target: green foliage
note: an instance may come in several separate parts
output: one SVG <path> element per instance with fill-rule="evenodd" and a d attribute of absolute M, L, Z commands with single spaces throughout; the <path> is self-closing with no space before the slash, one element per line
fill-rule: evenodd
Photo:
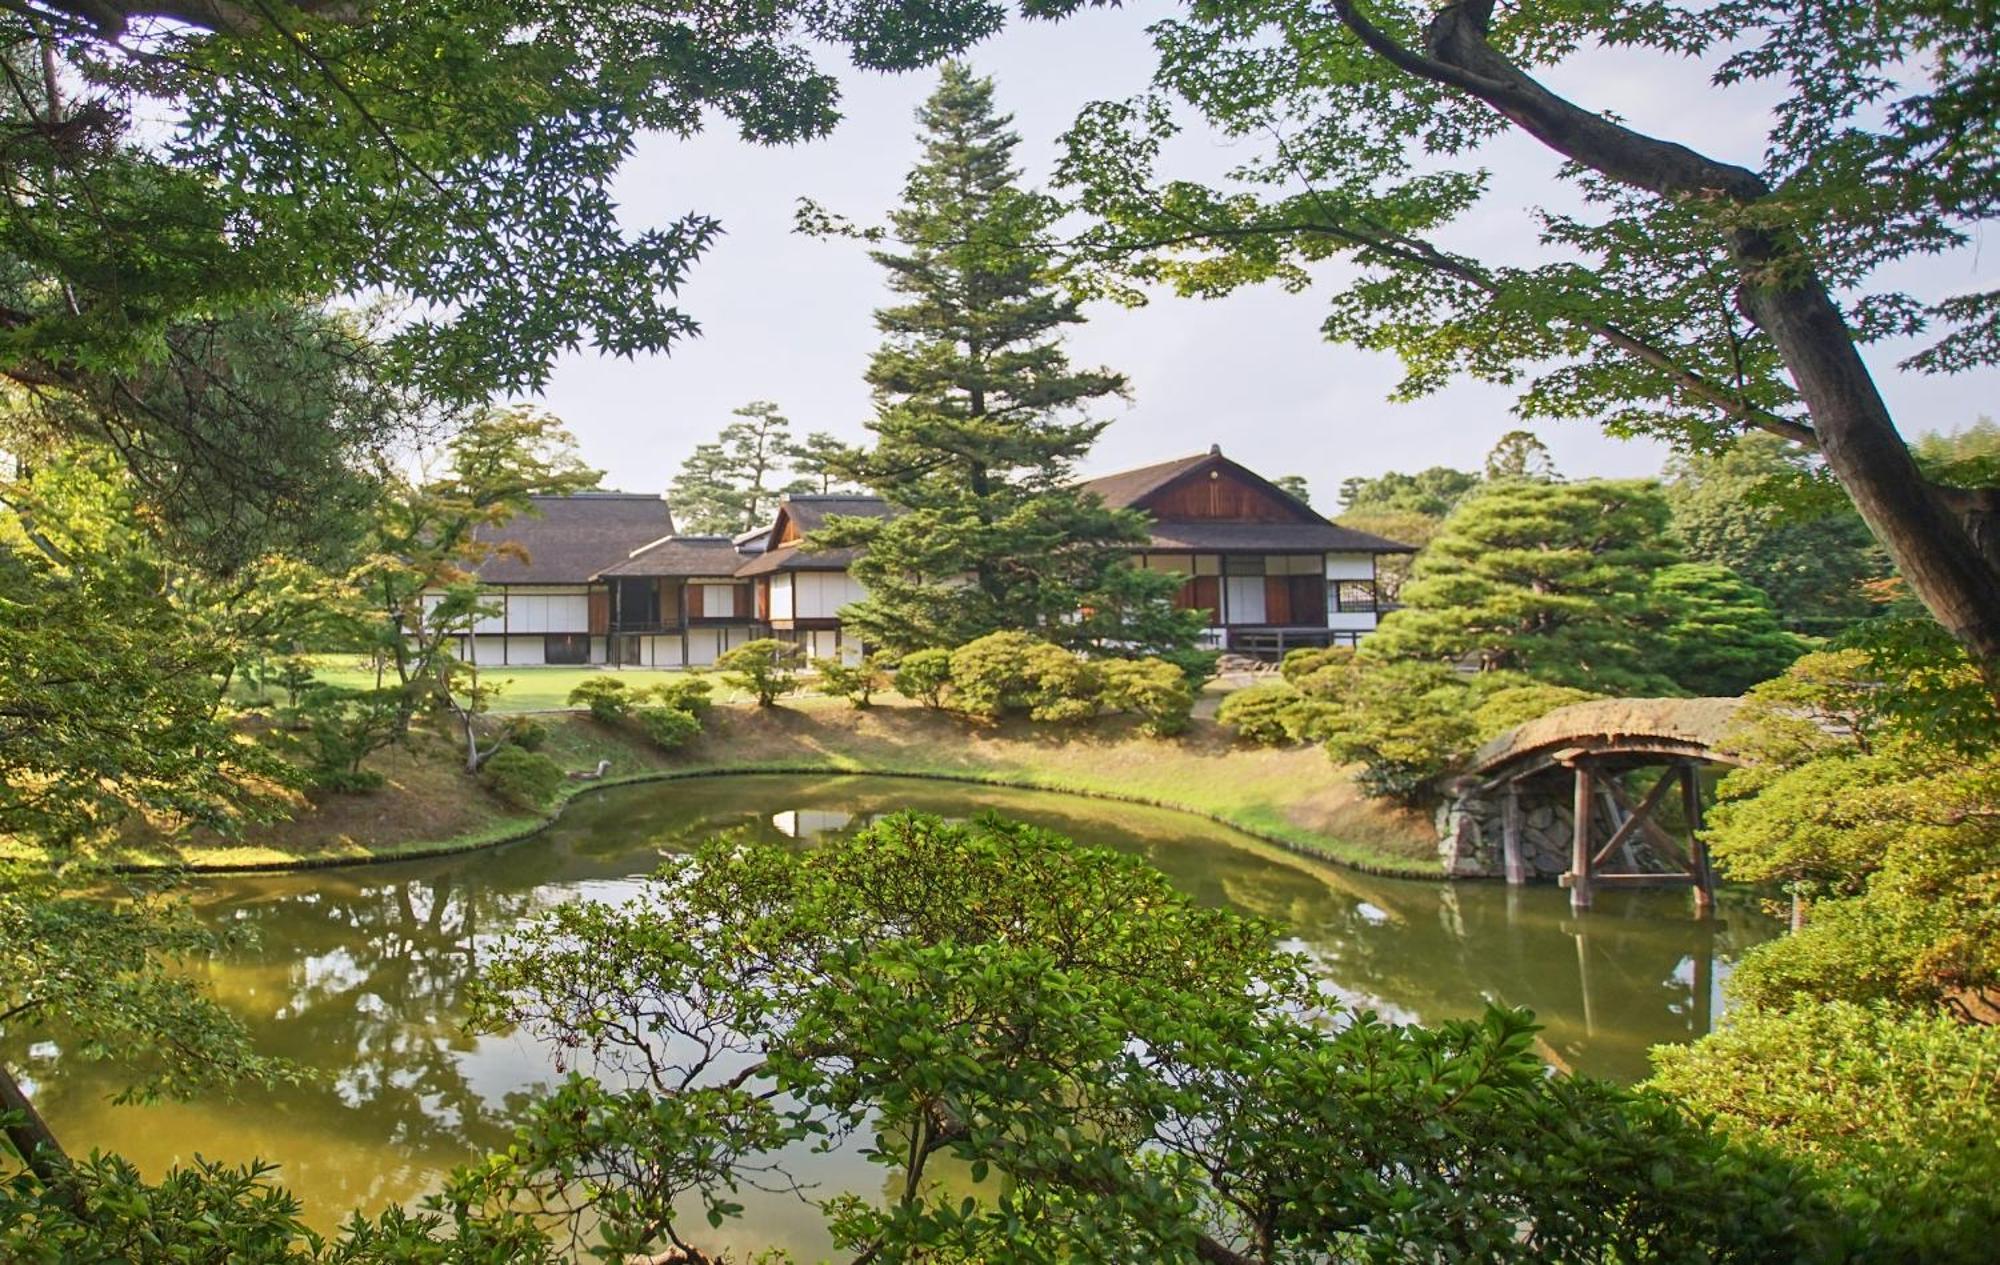
<path fill-rule="evenodd" d="M 1354 648 L 1347 646 L 1329 646 L 1318 648 L 1300 648 L 1287 652 L 1280 665 L 1280 674 L 1286 683 L 1300 689 L 1305 689 L 1307 680 L 1323 669 L 1330 668 L 1346 669 L 1352 662 L 1355 654 Z"/>
<path fill-rule="evenodd" d="M 1868 651 L 1854 650 L 1803 657 L 1786 675 L 1754 690 L 1729 743 L 1756 763 L 1725 776 L 1709 829 L 1710 846 L 1722 871 L 1741 882 L 1782 882 L 1806 908 L 1804 929 L 1747 953 L 1732 980 L 1737 993 L 1754 1004 L 1782 1008 L 1794 996 L 1948 1007 L 1973 1016 L 2000 1018 L 2000 942 L 1992 893 L 2000 875 L 2000 823 L 1990 809 L 2000 798 L 2000 720 L 1976 688 L 1963 696 L 1971 713 L 1946 722 L 1923 710 L 1913 719 L 1898 698 L 1913 687 L 1909 678 L 1888 674 Z M 1976 685 L 1979 676 L 1956 650 L 1944 670 Z"/>
<path fill-rule="evenodd" d="M 720 655 L 715 663 L 727 685 L 752 694 L 760 707 L 774 706 L 779 696 L 792 692 L 796 685 L 802 654 L 797 645 L 770 638 L 749 641 Z"/>
<path fill-rule="evenodd" d="M 1194 699 L 1186 674 L 1175 664 L 1159 659 L 1107 660 L 1096 665 L 1099 690 L 1098 704 L 1108 711 L 1137 713 L 1141 718 L 1141 729 L 1154 736 L 1167 737 L 1184 732 L 1189 725 Z"/>
<path fill-rule="evenodd" d="M 1717 1032 L 1692 1046 L 1656 1046 L 1654 1083 L 1747 1143 L 1768 1146 L 1822 1170 L 1827 1186 L 1873 1232 L 1875 1255 L 1886 1259 L 1973 1264 L 1991 1259 L 1993 1229 L 2000 1215 L 2000 1027 L 1968 1025 L 1943 1015 L 1904 1015 L 1885 1008 L 1834 1002 L 1802 1004 L 1792 1009 L 1735 1011 Z"/>
<path fill-rule="evenodd" d="M 1653 599 L 1666 622 L 1660 630 L 1660 668 L 1688 693 L 1711 696 L 1734 696 L 1782 672 L 1807 649 L 1805 642 L 1781 626 L 1769 597 L 1725 568 L 1700 561 L 1663 567 L 1653 575 Z"/>
<path fill-rule="evenodd" d="M 533 811 L 545 809 L 564 782 L 563 769 L 550 756 L 511 745 L 499 747 L 482 765 L 479 778 L 495 795 L 516 808 Z"/>
<path fill-rule="evenodd" d="M 1453 670 L 1434 665 L 1403 662 L 1358 667 L 1346 691 L 1337 699 L 1338 712 L 1321 721 L 1329 753 L 1335 760 L 1360 764 L 1355 781 L 1368 793 L 1408 803 L 1421 803 L 1435 781 L 1472 747 L 1478 735 L 1467 705 L 1467 685 Z"/>
<path fill-rule="evenodd" d="M 1287 684 L 1271 683 L 1248 686 L 1231 692 L 1222 699 L 1216 714 L 1217 722 L 1234 731 L 1239 739 L 1261 745 L 1280 745 L 1296 740 L 1286 722 L 1287 716 L 1302 697 L 1296 689 Z"/>
<path fill-rule="evenodd" d="M 1387 615 L 1360 651 L 1363 658 L 1384 662 L 1474 663 L 1483 670 L 1515 669 L 1547 682 L 1600 692 L 1650 695 L 1682 692 L 1657 666 L 1658 642 L 1651 630 L 1662 622 L 1649 576 L 1676 558 L 1661 544 L 1667 535 L 1668 507 L 1653 484 L 1602 480 L 1565 484 L 1512 480 L 1489 485 L 1462 503 L 1418 559 L 1402 595 L 1404 607 Z"/>
<path fill-rule="evenodd" d="M 63 849 L 100 843 L 132 815 L 147 817 L 168 828 L 198 825 L 226 832 L 280 811 L 272 791 L 300 781 L 297 771 L 266 745 L 237 734 L 226 686 L 236 665 L 260 658 L 309 622 L 303 611 L 320 587 L 298 567 L 275 558 L 227 583 L 180 564 L 152 533 L 132 481 L 105 452 L 81 450 L 0 482 L 0 832 L 35 846 Z"/>
<path fill-rule="evenodd" d="M 698 718 L 706 714 L 713 706 L 711 682 L 704 676 L 685 675 L 670 678 L 652 687 L 651 696 L 662 706 L 685 712 Z"/>
<path fill-rule="evenodd" d="M 781 495 L 812 490 L 810 480 L 777 481 L 791 450 L 789 422 L 770 401 L 756 401 L 733 411 L 740 420 L 724 427 L 717 442 L 698 445 L 668 486 L 667 496 L 678 527 L 686 532 L 732 535 L 769 524 Z"/>
<path fill-rule="evenodd" d="M 524 715 L 510 718 L 504 727 L 505 739 L 507 743 L 529 752 L 539 752 L 547 743 L 551 734 L 547 725 L 533 717 Z"/>
<path fill-rule="evenodd" d="M 1810 456 L 1772 436 L 1750 432 L 1718 453 L 1680 455 L 1669 462 L 1664 490 L 1672 512 L 1673 528 L 1693 559 L 1723 567 L 1769 596 L 1783 626 L 1794 632 L 1822 636 L 1835 634 L 1872 613 L 1865 585 L 1887 575 L 1887 562 L 1845 496 L 1816 497 L 1809 490 L 1824 474 Z"/>
<path fill-rule="evenodd" d="M 1518 1011 L 1428 1029 L 1389 1026 L 1365 1014 L 1328 1026 L 1302 963 L 1272 948 L 1272 927 L 1197 905 L 1144 864 L 1011 823 L 894 816 L 852 837 L 801 850 L 718 841 L 668 865 L 646 891 L 622 906 L 570 901 L 495 953 L 475 999 L 475 1023 L 571 1047 L 585 1070 L 532 1110 L 510 1151 L 488 1164 L 496 1206 L 575 1207 L 610 1250 L 631 1257 L 670 1241 L 700 1246 L 702 1226 L 738 1216 L 730 1189 L 753 1173 L 783 1182 L 788 1149 L 842 1139 L 884 1170 L 885 1203 L 844 1196 L 823 1205 L 835 1249 L 904 1258 L 1214 1260 L 1232 1242 L 1260 1265 L 1311 1256 L 1599 1261 L 1608 1242 L 1636 1258 L 1736 1260 L 1837 1258 L 1849 1225 L 1793 1170 L 1704 1130 L 1663 1099 L 1545 1072 Z M 551 1198 L 582 1170 L 594 1174 L 589 1210 Z M 942 1187 L 926 1178 L 948 1161 L 971 1181 Z"/>
<path fill-rule="evenodd" d="M 873 448 L 853 454 L 844 471 L 903 511 L 895 517 L 835 519 L 813 538 L 825 546 L 866 548 L 852 570 L 868 591 L 842 618 L 868 642 L 898 652 L 963 644 L 995 631 L 1019 630 L 1072 646 L 1130 642 L 1144 653 L 1190 647 L 1198 631 L 1195 621 L 1172 609 L 1173 580 L 1132 569 L 1129 556 L 1149 539 L 1143 515 L 1109 508 L 1074 486 L 1074 469 L 1105 425 L 1081 414 L 1091 402 L 1124 391 L 1121 376 L 1071 366 L 1060 342 L 1064 330 L 1083 321 L 1078 303 L 1057 289 L 1051 236 L 1059 210 L 1050 199 L 1021 188 L 1013 154 L 1020 141 L 994 106 L 992 84 L 951 63 L 920 113 L 922 152 L 886 231 L 853 231 L 812 207 L 800 219 L 812 232 L 852 234 L 883 245 L 872 252 L 898 302 L 875 313 L 885 337 L 867 372 L 876 400 Z"/>
<path fill-rule="evenodd" d="M 1513 430 L 1502 436 L 1488 453 L 1484 465 L 1484 477 L 1489 482 L 1520 480 L 1539 482 L 1559 482 L 1561 478 L 1554 465 L 1552 455 L 1544 442 L 1531 432 L 1523 430 Z"/>
<path fill-rule="evenodd" d="M 950 653 L 951 705 L 967 714 L 991 720 L 1010 715 L 1026 715 L 1036 720 L 1055 721 L 1085 718 L 1097 711 L 1097 669 L 1068 650 L 1021 632 L 996 632 L 970 642 Z"/>
<path fill-rule="evenodd" d="M 894 660 L 882 652 L 874 652 L 851 664 L 838 659 L 817 659 L 812 665 L 818 674 L 820 691 L 830 696 L 847 699 L 854 708 L 863 709 L 871 707 L 873 694 L 888 687 L 891 679 Z"/>
<path fill-rule="evenodd" d="M 421 1212 L 393 1206 L 371 1220 L 352 1214 L 335 1240 L 314 1233 L 300 1218 L 300 1201 L 271 1180 L 275 1166 L 257 1163 L 236 1167 L 202 1159 L 171 1169 L 156 1183 L 146 1181 L 131 1164 L 117 1157 L 94 1154 L 47 1179 L 24 1173 L 0 1184 L 0 1258 L 26 1265 L 232 1265 L 241 1262 L 330 1265 L 553 1265 L 563 1258 L 529 1214 L 480 1206 L 487 1184 L 477 1172 L 453 1175 L 442 1194 L 428 1198 Z"/>
<path fill-rule="evenodd" d="M 1488 674 L 1475 680 L 1469 688 L 1474 740 L 1482 743 L 1561 707 L 1602 697 L 1589 691 L 1514 678 L 1514 674 Z"/>
<path fill-rule="evenodd" d="M 702 732 L 702 722 L 697 714 L 673 706 L 639 706 L 632 714 L 632 719 L 649 741 L 662 750 L 671 751 L 683 746 Z"/>
<path fill-rule="evenodd" d="M 707 16 L 597 2 L 568 6 L 557 23 L 506 5 L 470 2 L 407 8 L 130 6 L 87 16 L 56 3 L 8 13 L 5 40 L 26 59 L 44 49 L 66 101 L 44 100 L 41 69 L 19 76 L 6 107 L 21 195 L 6 208 L 8 373 L 30 384 L 82 375 L 109 388 L 173 366 L 172 334 L 213 315 L 244 316 L 275 297 L 319 300 L 374 290 L 414 301 L 423 317 L 400 322 L 387 354 L 427 399 L 472 400 L 539 387 L 556 355 L 584 344 L 618 356 L 664 350 L 695 327 L 672 299 L 720 225 L 699 213 L 631 232 L 620 224 L 611 189 L 638 136 L 653 132 L 688 133 L 725 118 L 751 143 L 784 144 L 823 135 L 836 123 L 837 80 L 817 54 L 837 47 L 873 68 L 915 68 L 993 32 L 1003 13 L 983 6 L 914 9 L 885 24 L 869 5 L 770 6 Z"/>
<path fill-rule="evenodd" d="M 945 693 L 951 682 L 951 651 L 942 647 L 909 652 L 899 657 L 893 679 L 893 686 L 899 694 L 932 709 L 943 708 Z"/>
<path fill-rule="evenodd" d="M 625 681 L 615 676 L 606 674 L 586 678 L 573 687 L 566 699 L 571 706 L 585 706 L 595 720 L 607 725 L 616 724 L 628 718 L 637 701 Z"/>
<path fill-rule="evenodd" d="M 1352 477 L 1342 482 L 1339 500 L 1344 514 L 1397 512 L 1441 520 L 1481 483 L 1481 475 L 1439 466 L 1413 474 L 1394 472 L 1371 478 Z"/>
<path fill-rule="evenodd" d="M 1990 682 L 2000 682 L 2000 618 L 1988 596 L 2000 586 L 1985 519 L 2000 468 L 1925 494 L 1856 344 L 1918 338 L 1904 369 L 1962 373 L 2000 360 L 2000 289 L 1928 297 L 1893 289 L 1897 263 L 1966 247 L 1992 215 L 1993 24 L 1985 7 L 1906 0 L 1824 7 L 1803 27 L 1795 6 L 1763 0 L 1697 5 L 1442 5 L 1423 0 L 1300 6 L 1273 0 L 1187 9 L 1149 27 L 1160 59 L 1144 96 L 1090 104 L 1071 129 L 1056 179 L 1095 222 L 1076 245 L 1078 282 L 1092 293 L 1138 304 L 1156 287 L 1208 298 L 1267 282 L 1300 291 L 1323 281 L 1330 260 L 1347 260 L 1322 329 L 1332 340 L 1399 355 L 1405 370 L 1396 398 L 1428 396 L 1463 376 L 1516 388 L 1524 419 L 1589 419 L 1617 435 L 1651 435 L 1701 453 L 1750 428 L 1819 450 L 1898 560 L 1916 596 L 1978 656 Z M 1719 110 L 1766 121 L 1762 142 L 1705 153 L 1703 136 L 1636 130 L 1602 99 L 1566 99 L 1573 64 L 1610 47 L 1628 64 L 1683 76 Z M 1568 196 L 1517 208 L 1541 239 L 1468 254 L 1458 224 L 1507 184 L 1490 178 L 1529 137 L 1551 151 Z M 1179 133 L 1198 119 L 1236 148 L 1224 176 L 1174 171 Z"/>

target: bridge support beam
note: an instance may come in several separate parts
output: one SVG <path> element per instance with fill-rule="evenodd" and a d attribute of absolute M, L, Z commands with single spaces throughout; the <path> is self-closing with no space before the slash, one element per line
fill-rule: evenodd
<path fill-rule="evenodd" d="M 1593 807 L 1593 776 L 1590 767 L 1579 759 L 1572 765 L 1574 781 L 1572 866 L 1567 879 L 1573 910 L 1586 910 L 1592 905 L 1591 873 L 1594 867 L 1591 845 L 1591 823 Z"/>

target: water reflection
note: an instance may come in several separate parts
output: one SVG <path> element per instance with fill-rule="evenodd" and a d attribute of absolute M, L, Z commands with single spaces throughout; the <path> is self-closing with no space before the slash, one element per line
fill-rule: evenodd
<path fill-rule="evenodd" d="M 452 1165 L 504 1141 L 521 1107 L 554 1076 L 547 1056 L 519 1037 L 468 1037 L 456 1023 L 467 975 L 492 937 L 553 903 L 580 897 L 620 900 L 664 857 L 722 831 L 803 843 L 904 807 L 962 817 L 990 809 L 1146 858 L 1198 900 L 1271 918 L 1348 1000 L 1400 1020 L 1475 1016 L 1489 1001 L 1533 1007 L 1546 1027 L 1544 1055 L 1564 1067 L 1626 1079 L 1644 1076 L 1648 1045 L 1690 1039 L 1709 1028 L 1720 980 L 1742 948 L 1776 931 L 1746 900 L 1724 897 L 1715 922 L 1693 920 L 1687 892 L 1608 892 L 1590 914 L 1573 915 L 1561 890 L 1381 880 L 1313 864 L 1220 827 L 1164 811 L 1028 792 L 876 778 L 736 777 L 617 789 L 574 803 L 558 827 L 537 838 L 493 852 L 367 868 L 212 880 L 192 889 L 205 916 L 254 928 L 260 945 L 210 967 L 215 992 L 249 1024 L 261 1050 L 294 1058 L 320 1074 L 306 1086 L 188 1104 L 111 1108 L 105 1100 L 116 1084 L 86 1065 L 63 1065 L 59 1040 L 15 1052 L 52 1124 L 76 1147 L 118 1149 L 152 1172 L 194 1156 L 274 1159 L 323 1224 L 343 1209 L 421 1195 Z M 773 1243 L 816 1252 L 817 1213 L 788 1199 L 757 1207 L 738 1251 Z M 855 1160 L 829 1157 L 816 1177 L 823 1189 L 873 1189 L 880 1176 Z"/>

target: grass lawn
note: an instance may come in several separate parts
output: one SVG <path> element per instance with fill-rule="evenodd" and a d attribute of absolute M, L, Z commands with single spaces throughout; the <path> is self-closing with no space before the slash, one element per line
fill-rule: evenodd
<path fill-rule="evenodd" d="M 1365 799 L 1317 747 L 1263 748 L 1240 746 L 1212 720 L 1200 719 L 1179 739 L 1154 739 L 1137 732 L 1129 718 L 1111 717 L 1080 725 L 984 724 L 891 699 L 858 711 L 837 700 L 804 696 L 772 709 L 723 704 L 710 711 L 704 734 L 679 752 L 664 753 L 620 729 L 606 728 L 578 712 L 549 718 L 548 753 L 569 771 L 584 771 L 608 760 L 607 782 L 759 771 L 909 774 L 1126 799 L 1189 811 L 1266 839 L 1373 871 L 1426 876 L 1438 875 L 1435 835 L 1428 817 Z M 519 837 L 541 820 L 502 805 L 462 772 L 460 747 L 443 734 L 419 732 L 408 748 L 391 748 L 370 759 L 387 784 L 373 793 L 300 799 L 290 821 L 249 827 L 238 840 L 196 836 L 133 838 L 121 861 L 235 868 L 416 855 Z M 584 673 L 582 669 L 522 669 L 531 682 L 546 674 L 563 680 L 562 693 Z M 571 781 L 563 789 L 571 795 L 604 783 Z"/>
<path fill-rule="evenodd" d="M 579 683 L 593 676 L 609 674 L 624 680 L 636 689 L 685 674 L 679 670 L 579 666 L 571 667 L 545 667 L 481 668 L 481 682 L 500 687 L 490 709 L 498 714 L 566 709 L 568 693 Z M 366 659 L 341 655 L 312 656 L 315 677 L 328 684 L 358 688 L 372 687 L 376 682 L 375 671 Z M 717 699 L 727 698 L 732 692 L 715 677 Z"/>

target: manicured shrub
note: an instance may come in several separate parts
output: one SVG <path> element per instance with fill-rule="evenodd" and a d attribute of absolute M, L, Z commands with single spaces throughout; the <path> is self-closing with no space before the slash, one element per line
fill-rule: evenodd
<path fill-rule="evenodd" d="M 961 646 L 949 654 L 953 707 L 972 715 L 992 719 L 1008 714 L 1024 714 L 1031 708 L 1036 687 L 1031 665 L 1031 654 L 1041 643 L 1026 633 L 1010 631 L 992 633 Z"/>
<path fill-rule="evenodd" d="M 547 726 L 535 718 L 526 716 L 516 716 L 508 720 L 505 728 L 506 742 L 529 752 L 540 751 L 546 744 L 550 735 Z"/>
<path fill-rule="evenodd" d="M 481 781 L 495 794 L 510 805 L 527 810 L 539 810 L 548 804 L 565 779 L 562 769 L 548 756 L 509 745 L 501 747 L 487 759 L 480 772 Z"/>
<path fill-rule="evenodd" d="M 1288 652 L 1281 663 L 1280 672 L 1286 683 L 1303 690 L 1301 683 L 1304 679 L 1328 667 L 1343 668 L 1352 663 L 1356 650 L 1347 646 L 1330 646 L 1315 648 L 1300 648 Z"/>
<path fill-rule="evenodd" d="M 676 707 L 655 705 L 640 707 L 634 711 L 633 718 L 640 729 L 653 744 L 663 750 L 676 750 L 701 733 L 702 727 L 700 717 Z"/>
<path fill-rule="evenodd" d="M 1288 709 L 1301 700 L 1301 695 L 1289 685 L 1273 683 L 1250 686 L 1231 692 L 1222 699 L 1217 712 L 1217 721 L 1235 732 L 1240 740 L 1263 745 L 1280 745 L 1296 740 L 1286 727 L 1285 716 Z"/>
<path fill-rule="evenodd" d="M 1532 682 L 1524 678 L 1522 683 L 1491 689 L 1482 689 L 1477 681 L 1474 686 L 1475 701 L 1472 717 L 1478 740 L 1483 742 L 1564 706 L 1602 697 L 1589 691 L 1570 687 Z"/>
<path fill-rule="evenodd" d="M 811 662 L 818 675 L 818 689 L 825 695 L 847 699 L 854 708 L 863 709 L 871 706 L 873 693 L 888 687 L 891 678 L 890 659 L 878 653 L 865 656 L 856 663 L 848 663 L 838 659 L 816 659 Z"/>
<path fill-rule="evenodd" d="M 1371 665 L 1355 675 L 1351 690 L 1341 699 L 1325 743 L 1330 755 L 1338 761 L 1362 765 L 1355 780 L 1365 793 L 1412 804 L 1422 803 L 1437 780 L 1473 746 L 1476 735 L 1469 710 L 1466 684 L 1452 669 L 1438 665 L 1400 662 Z"/>
<path fill-rule="evenodd" d="M 937 647 L 908 653 L 899 660 L 893 676 L 893 686 L 898 693 L 929 708 L 938 709 L 944 707 L 944 695 L 951 682 L 951 651 Z"/>
<path fill-rule="evenodd" d="M 778 697 L 791 692 L 795 688 L 802 655 L 797 646 L 771 637 L 748 642 L 721 655 L 715 665 L 722 671 L 725 683 L 752 694 L 760 707 L 774 706 Z"/>
<path fill-rule="evenodd" d="M 1825 1173 L 1827 1184 L 1885 1241 L 1881 1259 L 1935 1262 L 1984 1262 L 1992 1259 L 1994 1227 L 2000 1226 L 2000 1028 L 1962 1023 L 1937 1012 L 1911 1013 L 1884 1006 L 1799 1001 L 1790 1009 L 1734 1012 L 1718 1031 L 1689 1047 L 1656 1046 L 1654 1084 L 1744 1141 L 1770 1146 Z"/>
<path fill-rule="evenodd" d="M 587 678 L 571 690 L 567 698 L 570 705 L 587 707 L 593 718 L 604 724 L 614 724 L 626 718 L 634 705 L 633 695 L 624 681 L 610 675 L 600 675 Z"/>
<path fill-rule="evenodd" d="M 1215 677 L 1221 654 L 1214 650 L 1187 649 L 1166 651 L 1156 657 L 1171 663 L 1181 670 L 1192 694 L 1199 694 L 1203 687 Z"/>
<path fill-rule="evenodd" d="M 1141 729 L 1156 736 L 1170 736 L 1186 731 L 1194 700 L 1194 693 L 1184 672 L 1175 664 L 1157 657 L 1137 660 L 1109 660 L 1098 665 L 1101 705 L 1108 710 L 1138 713 L 1142 718 Z"/>
<path fill-rule="evenodd" d="M 1028 712 L 1032 719 L 1049 723 L 1088 719 L 1100 710 L 1101 677 L 1098 665 L 1079 658 L 1073 651 L 1042 641 L 1030 647 L 1024 655 L 1024 672 L 1029 683 Z"/>
<path fill-rule="evenodd" d="M 703 676 L 688 675 L 671 678 L 651 688 L 650 694 L 661 706 L 684 712 L 698 718 L 706 714 L 712 706 L 712 682 Z"/>

